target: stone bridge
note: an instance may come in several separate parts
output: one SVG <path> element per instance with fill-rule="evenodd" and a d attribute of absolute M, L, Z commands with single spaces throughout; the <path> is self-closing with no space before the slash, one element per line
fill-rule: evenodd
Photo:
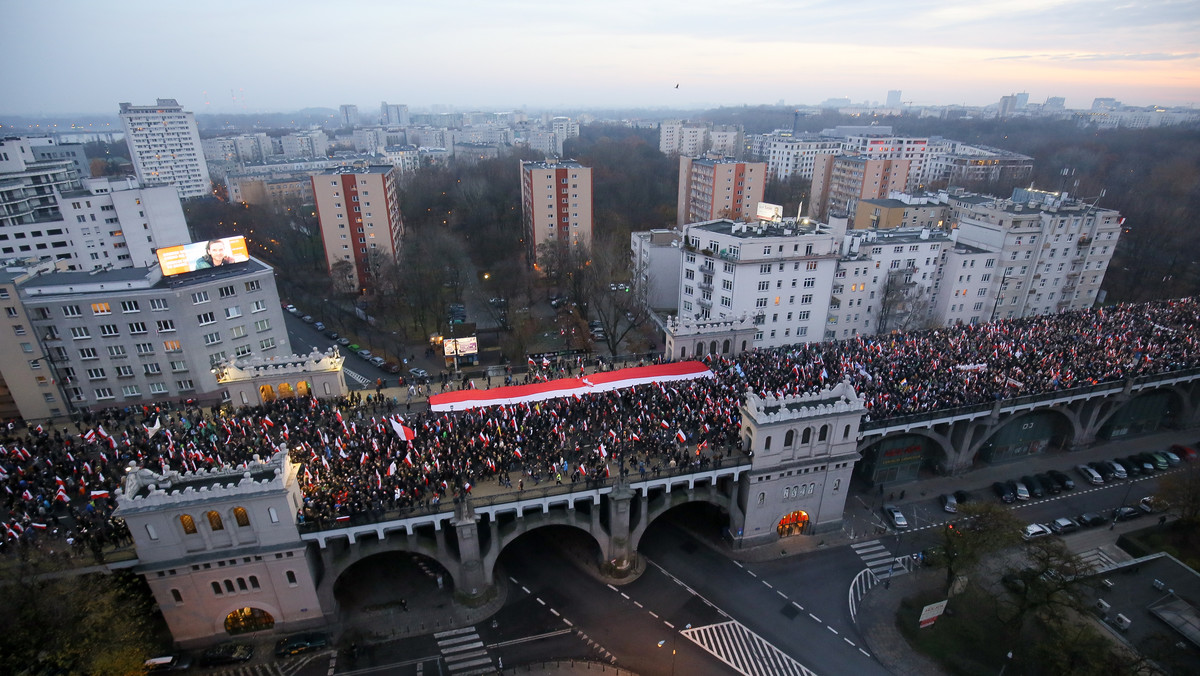
<path fill-rule="evenodd" d="M 334 591 L 337 581 L 357 563 L 374 555 L 395 552 L 409 552 L 431 558 L 448 571 L 457 595 L 466 601 L 484 596 L 492 588 L 495 565 L 504 548 L 523 534 L 545 526 L 569 526 L 587 532 L 598 545 L 601 569 L 617 578 L 628 573 L 635 560 L 637 547 L 649 524 L 674 507 L 697 502 L 711 503 L 729 515 L 731 529 L 743 523 L 737 489 L 741 475 L 751 469 L 749 460 L 694 472 L 679 471 L 654 477 L 606 480 L 570 486 L 553 486 L 460 501 L 439 510 L 394 519 L 332 527 L 310 526 L 302 530 L 301 539 L 317 545 L 321 563 L 317 592 L 324 609 L 337 607 Z"/>

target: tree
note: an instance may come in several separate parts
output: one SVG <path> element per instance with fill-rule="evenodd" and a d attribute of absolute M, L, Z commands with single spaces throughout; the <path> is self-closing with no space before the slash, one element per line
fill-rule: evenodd
<path fill-rule="evenodd" d="M 639 268 L 632 268 L 627 245 L 613 237 L 603 237 L 598 240 L 590 262 L 584 294 L 588 316 L 597 318 L 603 328 L 606 338 L 604 342 L 610 353 L 615 355 L 620 345 L 630 336 L 649 323 L 651 311 L 648 305 L 649 276 L 646 270 Z"/>
<path fill-rule="evenodd" d="M 893 331 L 905 331 L 924 327 L 930 317 L 931 303 L 931 292 L 929 288 L 912 280 L 912 269 L 896 269 L 887 274 L 881 294 L 877 333 L 887 333 Z"/>
<path fill-rule="evenodd" d="M 6 620 L 6 629 L 0 633 L 0 652 L 9 670 L 25 669 L 30 673 L 86 674 L 96 676 L 139 674 L 152 648 L 150 626 L 145 618 L 152 616 L 154 605 L 149 594 L 133 575 L 96 573 L 80 575 L 35 552 L 2 568 L 0 613 Z"/>
<path fill-rule="evenodd" d="M 1200 464 L 1191 464 L 1181 470 L 1164 476 L 1159 482 L 1159 486 L 1155 496 L 1159 500 L 1168 505 L 1170 510 L 1179 516 L 1180 522 L 1185 525 L 1196 523 L 1200 518 Z"/>
<path fill-rule="evenodd" d="M 1083 577 L 1088 571 L 1088 566 L 1057 537 L 1044 537 L 1030 541 L 1026 544 L 1025 555 L 1017 568 L 1008 568 L 1004 577 L 1009 594 L 1001 598 L 1001 610 L 1004 620 L 1020 626 L 1034 613 L 1047 621 L 1059 620 L 1068 612 L 1083 610 L 1078 590 L 1087 583 Z"/>
<path fill-rule="evenodd" d="M 960 506 L 957 520 L 942 529 L 941 547 L 932 560 L 933 565 L 944 567 L 946 571 L 946 590 L 951 589 L 957 577 L 970 570 L 987 554 L 1005 548 L 1016 542 L 1019 537 L 1019 523 L 1008 509 L 989 503 L 968 503 Z"/>

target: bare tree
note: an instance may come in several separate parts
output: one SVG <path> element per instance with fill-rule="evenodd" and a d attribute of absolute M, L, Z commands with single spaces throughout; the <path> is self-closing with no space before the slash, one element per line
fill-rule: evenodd
<path fill-rule="evenodd" d="M 925 327 L 929 320 L 931 309 L 931 289 L 913 280 L 914 268 L 903 268 L 890 271 L 887 275 L 881 292 L 877 331 L 881 334 L 893 331 L 904 331 Z"/>

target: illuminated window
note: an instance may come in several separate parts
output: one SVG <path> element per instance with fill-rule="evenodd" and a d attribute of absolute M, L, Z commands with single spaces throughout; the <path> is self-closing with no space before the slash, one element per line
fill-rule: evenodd
<path fill-rule="evenodd" d="M 243 507 L 236 507 L 234 510 L 234 514 L 236 522 L 239 527 L 248 527 L 250 524 L 247 512 Z"/>
<path fill-rule="evenodd" d="M 193 517 L 190 515 L 184 514 L 179 517 L 185 534 L 197 534 L 197 529 Z"/>
<path fill-rule="evenodd" d="M 210 511 L 206 514 L 211 530 L 214 531 L 218 531 L 223 530 L 223 523 L 219 513 L 216 511 Z"/>

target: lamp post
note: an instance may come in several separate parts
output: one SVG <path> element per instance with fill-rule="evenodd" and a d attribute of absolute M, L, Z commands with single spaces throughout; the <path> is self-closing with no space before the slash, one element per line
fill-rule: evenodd
<path fill-rule="evenodd" d="M 999 672 L 998 676 L 1003 676 L 1009 663 L 1010 663 L 1013 656 L 1013 654 L 1011 650 L 1006 653 L 1005 661 L 1002 666 Z"/>

